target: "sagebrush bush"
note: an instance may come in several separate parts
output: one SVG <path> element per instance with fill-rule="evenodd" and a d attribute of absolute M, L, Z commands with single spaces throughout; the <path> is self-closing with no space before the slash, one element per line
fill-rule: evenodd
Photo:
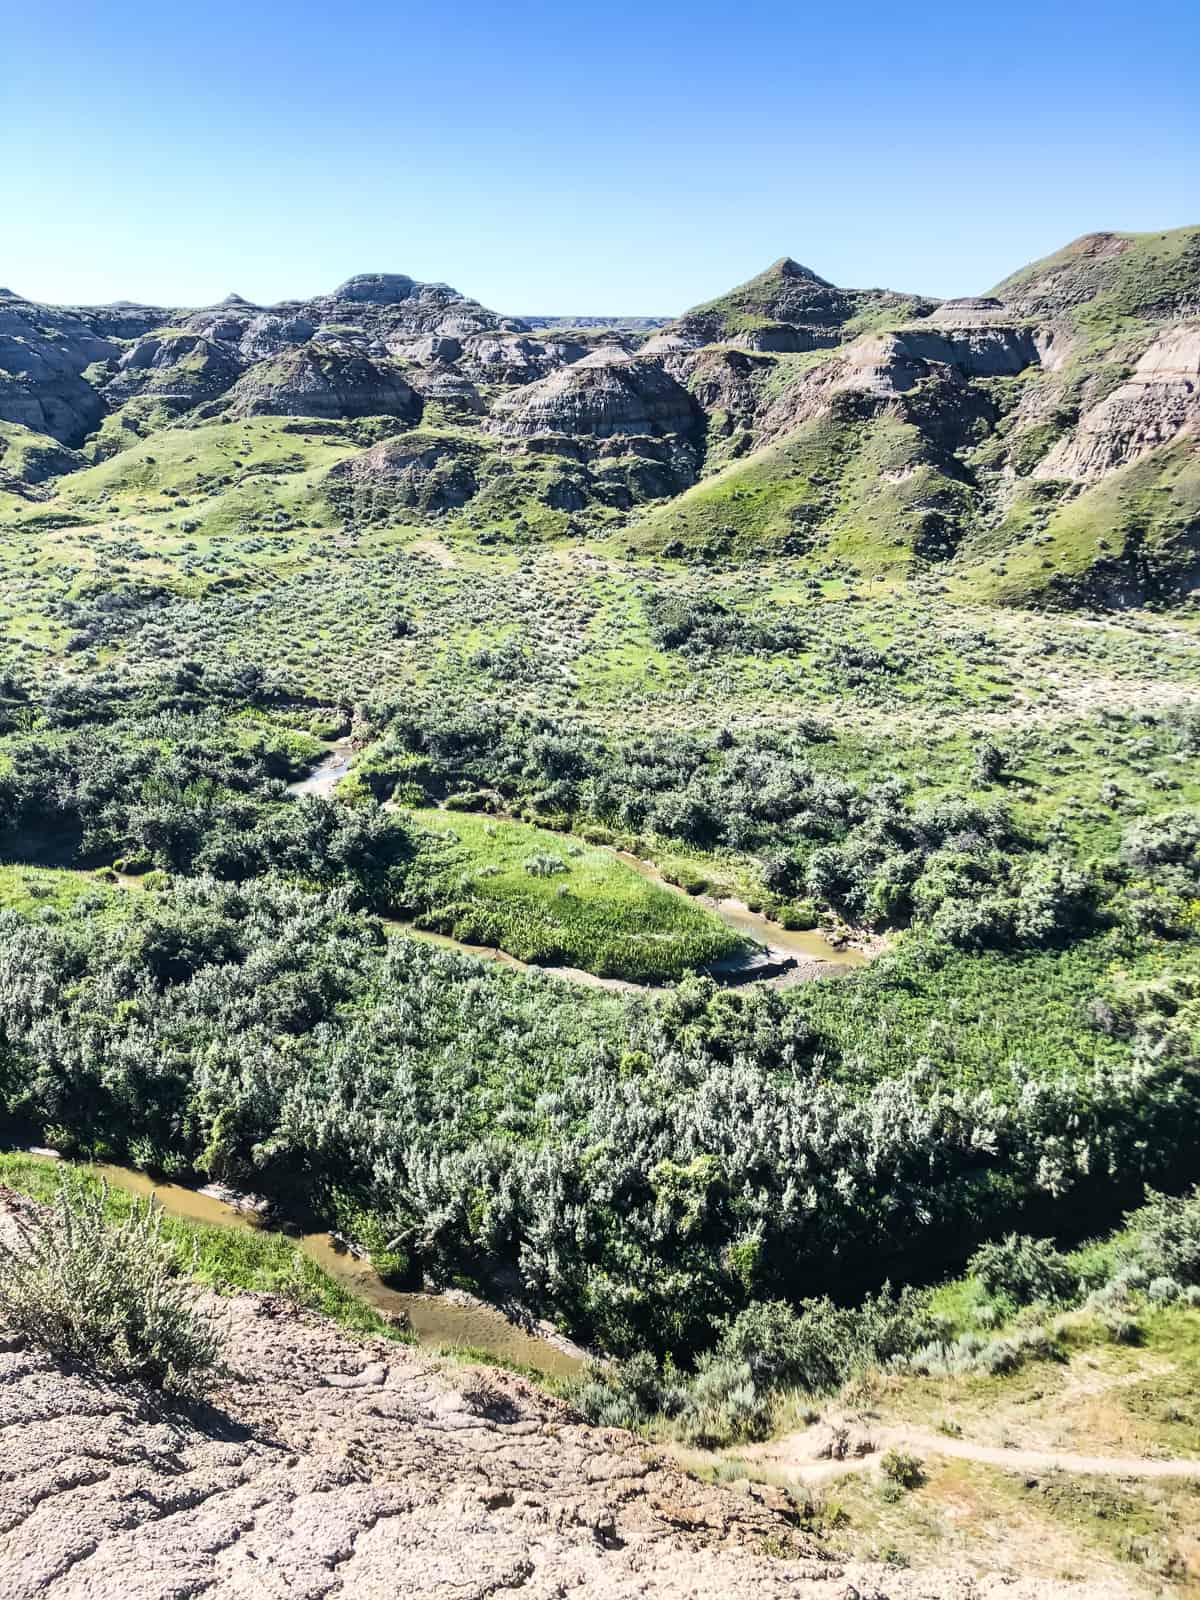
<path fill-rule="evenodd" d="M 1200 1282 L 1200 1188 L 1182 1196 L 1175 1196 L 1149 1191 L 1146 1204 L 1126 1217 L 1126 1225 L 1136 1236 L 1133 1259 L 1149 1279 L 1172 1278 L 1181 1286 Z"/>
<path fill-rule="evenodd" d="M 177 1395 L 201 1394 L 218 1371 L 218 1341 L 212 1326 L 195 1308 L 192 1291 L 179 1269 L 175 1253 L 161 1235 L 162 1210 L 153 1200 L 135 1203 L 122 1224 L 110 1224 L 105 1217 L 106 1187 L 92 1193 L 64 1174 L 55 1203 L 37 1224 L 18 1223 L 13 1242 L 0 1241 L 0 1322 L 55 1355 L 74 1358 L 121 1380 L 134 1379 Z"/>
<path fill-rule="evenodd" d="M 890 1448 L 883 1456 L 880 1463 L 882 1471 L 886 1478 L 904 1489 L 915 1489 L 923 1483 L 925 1478 L 923 1461 L 919 1457 Z"/>
<path fill-rule="evenodd" d="M 569 1398 L 582 1415 L 594 1425 L 631 1428 L 659 1419 L 669 1422 L 675 1436 L 694 1447 L 713 1448 L 765 1438 L 770 1430 L 771 1411 L 768 1396 L 759 1388 L 748 1362 L 713 1353 L 702 1357 L 694 1374 L 676 1381 L 665 1375 L 651 1355 L 647 1351 L 610 1367 L 590 1366 L 569 1390 Z"/>
<path fill-rule="evenodd" d="M 1164 1305 L 1171 1304 L 1179 1300 L 1183 1291 L 1182 1286 L 1173 1277 L 1162 1275 L 1152 1280 L 1146 1290 L 1147 1297 L 1153 1304 Z"/>
<path fill-rule="evenodd" d="M 766 1438 L 770 1432 L 771 1412 L 767 1397 L 759 1391 L 748 1363 L 710 1354 L 701 1360 L 695 1376 L 687 1386 L 685 1402 L 678 1416 L 677 1431 L 685 1443 L 702 1448 L 715 1448 L 734 1443 L 749 1442 Z"/>
<path fill-rule="evenodd" d="M 983 1245 L 971 1258 L 968 1269 L 982 1284 L 989 1295 L 1006 1294 L 1020 1306 L 1039 1300 L 1063 1301 L 1072 1297 L 1077 1289 L 1077 1277 L 1066 1258 L 1058 1252 L 1050 1241 L 1019 1234 L 1011 1234 L 1001 1240 Z"/>
<path fill-rule="evenodd" d="M 1061 1360 L 1065 1358 L 1061 1347 L 1043 1327 L 1018 1331 L 1009 1337 L 986 1340 L 977 1333 L 967 1332 L 952 1340 L 935 1340 L 896 1363 L 899 1368 L 926 1376 L 959 1376 L 973 1374 L 1004 1375 L 1017 1371 L 1026 1360 Z"/>
<path fill-rule="evenodd" d="M 1126 1345 L 1135 1345 L 1141 1342 L 1142 1329 L 1136 1318 L 1115 1311 L 1109 1313 L 1102 1318 L 1102 1325 L 1107 1338 L 1114 1343 Z"/>

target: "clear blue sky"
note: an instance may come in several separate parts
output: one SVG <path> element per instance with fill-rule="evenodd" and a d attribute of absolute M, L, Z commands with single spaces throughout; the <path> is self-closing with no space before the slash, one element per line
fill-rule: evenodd
<path fill-rule="evenodd" d="M 839 283 L 951 294 L 978 292 L 1030 259 L 1092 229 L 1158 229 L 1200 221 L 1200 9 L 1195 0 L 1011 0 L 1011 4 L 807 4 L 800 0 L 629 0 L 500 4 L 345 0 L 187 4 L 186 0 L 64 0 L 49 10 L 28 4 L 6 8 L 0 98 L 5 170 L 0 226 L 0 283 L 48 301 L 139 299 L 171 304 L 207 304 L 233 290 L 260 301 L 322 292 L 356 271 L 391 270 L 444 281 L 507 312 L 672 313 L 741 281 L 786 252 Z"/>

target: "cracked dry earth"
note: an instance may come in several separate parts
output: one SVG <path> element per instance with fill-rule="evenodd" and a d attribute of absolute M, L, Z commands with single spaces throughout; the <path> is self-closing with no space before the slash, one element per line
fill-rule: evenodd
<path fill-rule="evenodd" d="M 247 1295 L 209 1302 L 236 1369 L 206 1408 L 172 1409 L 150 1393 L 68 1368 L 0 1333 L 0 1592 L 5 1600 L 190 1600 L 194 1595 L 216 1600 L 379 1600 L 410 1596 L 441 1600 L 475 1600 L 512 1591 L 529 1600 L 578 1595 L 610 1600 L 769 1600 L 786 1595 L 811 1600 L 1039 1600 L 1050 1595 L 1097 1600 L 1112 1590 L 1003 1581 L 946 1570 L 916 1573 L 842 1563 L 792 1524 L 775 1490 L 759 1500 L 695 1482 L 627 1434 L 579 1425 L 565 1406 L 508 1372 L 448 1365 L 411 1347 L 350 1339 L 327 1323 L 277 1300 Z"/>

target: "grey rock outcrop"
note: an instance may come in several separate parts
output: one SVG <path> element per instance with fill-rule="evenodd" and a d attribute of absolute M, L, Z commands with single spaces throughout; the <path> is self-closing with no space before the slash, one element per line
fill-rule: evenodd
<path fill-rule="evenodd" d="M 414 422 L 421 414 L 421 400 L 407 380 L 404 368 L 390 360 L 373 358 L 350 346 L 312 343 L 286 349 L 273 358 L 250 367 L 227 393 L 228 414 L 235 417 L 262 415 L 296 415 L 332 419 L 391 414 Z"/>
<path fill-rule="evenodd" d="M 333 292 L 332 299 L 353 303 L 364 303 L 374 305 L 393 305 L 410 299 L 419 288 L 448 288 L 444 285 L 418 285 L 415 280 L 405 274 L 381 273 L 355 275 L 341 284 Z"/>
<path fill-rule="evenodd" d="M 873 389 L 879 392 L 901 392 L 914 386 L 934 365 L 955 368 L 967 378 L 989 378 L 1016 375 L 1039 362 L 1039 352 L 1032 330 L 1019 326 L 986 326 L 949 329 L 906 328 L 892 333 L 869 336 L 848 347 L 845 356 L 847 386 Z"/>
<path fill-rule="evenodd" d="M 983 325 L 999 321 L 1012 320 L 1012 315 L 999 299 L 990 296 L 953 298 L 942 302 L 927 318 L 930 325 L 958 328 Z"/>
<path fill-rule="evenodd" d="M 70 445 L 79 444 L 98 424 L 105 408 L 97 393 L 81 374 L 92 362 L 114 359 L 122 349 L 116 341 L 96 332 L 88 321 L 70 311 L 10 297 L 0 301 L 0 420 L 17 423 Z"/>
<path fill-rule="evenodd" d="M 574 439 L 601 440 L 616 436 L 698 436 L 702 429 L 702 416 L 692 397 L 658 362 L 603 349 L 497 402 L 488 426 L 492 432 L 504 438 L 521 439 L 560 434 Z"/>
<path fill-rule="evenodd" d="M 242 368 L 232 353 L 218 341 L 188 329 L 168 329 L 139 338 L 120 358 L 114 376 L 103 386 L 106 399 L 114 406 L 134 397 L 152 395 L 182 410 L 223 394 L 238 377 Z"/>
<path fill-rule="evenodd" d="M 436 333 L 462 339 L 473 333 L 497 330 L 528 331 L 517 319 L 502 318 L 444 283 L 421 283 L 402 274 L 362 274 L 349 279 L 329 295 L 315 297 L 295 309 L 317 324 L 353 323 L 388 343 L 407 336 Z"/>
<path fill-rule="evenodd" d="M 251 318 L 241 331 L 238 344 L 239 353 L 249 364 L 264 359 L 287 347 L 304 344 L 312 338 L 316 330 L 313 323 L 300 316 L 283 316 L 268 312 L 264 312 Z"/>
<path fill-rule="evenodd" d="M 461 342 L 462 365 L 479 381 L 504 385 L 522 385 L 535 382 L 560 368 L 584 359 L 589 353 L 589 346 L 577 341 L 541 340 L 525 335 L 486 333 L 470 337 Z"/>
<path fill-rule="evenodd" d="M 1010 325 L 936 329 L 923 326 L 861 337 L 808 372 L 770 404 L 757 422 L 758 439 L 769 441 L 849 400 L 869 409 L 882 409 L 926 385 L 931 401 L 922 414 L 922 426 L 941 447 L 956 448 L 974 421 L 990 416 L 992 407 L 984 391 L 972 387 L 972 380 L 1016 375 L 1039 363 L 1038 344 L 1031 329 Z"/>
<path fill-rule="evenodd" d="M 441 405 L 448 411 L 465 417 L 482 415 L 486 409 L 482 396 L 474 383 L 453 365 L 435 362 L 429 365 L 411 367 L 408 373 L 409 381 L 423 401 L 431 401 Z"/>
<path fill-rule="evenodd" d="M 191 312 L 178 321 L 178 326 L 200 334 L 214 341 L 235 345 L 239 342 L 254 316 L 252 308 L 223 305 Z"/>
<path fill-rule="evenodd" d="M 1084 412 L 1074 432 L 1058 443 L 1037 467 L 1036 477 L 1093 481 L 1121 467 L 1187 431 L 1200 430 L 1200 322 L 1175 326 L 1154 341 L 1141 357 L 1128 379 L 1098 404 Z"/>
<path fill-rule="evenodd" d="M 667 370 L 688 388 L 705 415 L 710 434 L 729 435 L 740 429 L 752 430 L 762 406 L 761 382 L 774 368 L 769 356 L 723 346 L 704 348 L 698 351 L 664 353 L 662 360 Z"/>

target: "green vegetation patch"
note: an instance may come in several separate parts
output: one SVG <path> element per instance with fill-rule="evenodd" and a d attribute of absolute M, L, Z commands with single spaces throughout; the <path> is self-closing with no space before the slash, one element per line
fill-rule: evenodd
<path fill-rule="evenodd" d="M 282 1295 L 298 1305 L 330 1317 L 340 1325 L 360 1332 L 407 1341 L 411 1338 L 327 1274 L 284 1235 L 270 1230 L 204 1223 L 163 1214 L 160 1235 L 173 1252 L 179 1270 L 221 1293 L 249 1292 Z M 0 1152 L 0 1183 L 49 1205 L 59 1192 L 63 1169 L 51 1160 L 13 1152 Z M 69 1168 L 69 1182 L 91 1197 L 103 1195 L 104 1215 L 113 1226 L 121 1226 L 145 1201 L 106 1182 L 93 1167 Z"/>
<path fill-rule="evenodd" d="M 736 955 L 746 945 L 713 915 L 677 894 L 652 883 L 608 849 L 585 846 L 571 838 L 526 824 L 439 810 L 417 810 L 407 814 L 413 823 L 443 836 L 443 846 L 433 853 L 424 883 L 416 892 L 428 903 L 419 916 L 419 925 L 450 934 L 464 942 L 497 947 L 534 964 L 573 966 L 600 975 L 655 983 Z"/>

